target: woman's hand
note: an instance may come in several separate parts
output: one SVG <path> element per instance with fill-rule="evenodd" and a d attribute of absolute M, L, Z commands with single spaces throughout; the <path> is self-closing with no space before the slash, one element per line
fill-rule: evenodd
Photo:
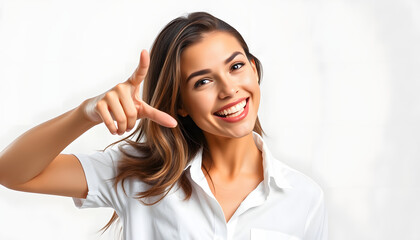
<path fill-rule="evenodd" d="M 117 85 L 108 91 L 96 97 L 89 99 L 85 102 L 83 107 L 86 117 L 91 121 L 95 123 L 104 122 L 107 127 L 112 134 L 118 133 L 120 135 L 127 131 L 127 132 L 134 128 L 137 119 L 142 118 L 148 118 L 165 127 L 175 127 L 177 124 L 176 120 L 168 114 L 154 108 L 142 101 L 139 96 L 140 92 L 140 85 L 147 73 L 150 59 L 146 50 L 142 50 L 140 58 L 140 62 L 137 68 L 130 78 L 126 81 Z M 115 125 L 114 120 L 117 122 L 117 128 Z"/>

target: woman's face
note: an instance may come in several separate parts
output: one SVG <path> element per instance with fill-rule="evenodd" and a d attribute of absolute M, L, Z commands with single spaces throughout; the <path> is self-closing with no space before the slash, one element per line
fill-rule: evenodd
<path fill-rule="evenodd" d="M 260 90 L 258 82 L 258 74 L 254 62 L 248 60 L 243 49 L 238 41 L 231 34 L 224 32 L 216 31 L 214 32 L 206 33 L 200 41 L 186 48 L 181 55 L 181 65 L 182 83 L 181 92 L 182 106 L 178 113 L 183 116 L 189 115 L 198 127 L 203 130 L 205 135 L 209 134 L 233 138 L 242 137 L 250 133 L 253 129 L 256 121 L 260 98 Z"/>

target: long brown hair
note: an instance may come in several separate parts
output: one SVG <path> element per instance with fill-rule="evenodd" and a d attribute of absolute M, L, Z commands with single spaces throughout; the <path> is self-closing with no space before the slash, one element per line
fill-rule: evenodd
<path fill-rule="evenodd" d="M 129 145 L 141 154 L 141 157 L 125 150 L 120 144 L 119 149 L 123 153 L 123 158 L 119 161 L 117 175 L 114 179 L 114 188 L 121 180 L 124 192 L 124 181 L 130 178 L 138 179 L 148 184 L 150 188 L 136 194 L 136 199 L 146 205 L 153 205 L 164 198 L 177 182 L 185 193 L 187 201 L 192 195 L 192 186 L 185 173 L 184 169 L 201 148 L 208 148 L 202 131 L 189 116 L 183 117 L 177 114 L 181 104 L 180 90 L 181 80 L 180 60 L 183 50 L 202 39 L 204 33 L 215 31 L 221 31 L 229 33 L 236 38 L 242 47 L 249 61 L 253 61 L 256 66 L 260 82 L 262 74 L 262 67 L 259 60 L 249 52 L 248 46 L 238 31 L 225 22 L 205 12 L 195 12 L 175 19 L 165 26 L 154 41 L 150 54 L 150 66 L 144 81 L 142 97 L 144 102 L 155 108 L 167 113 L 177 120 L 178 126 L 174 128 L 166 128 L 148 119 L 142 119 L 134 132 L 128 136 L 110 145 L 125 141 L 124 145 Z M 106 231 L 118 217 L 115 211 L 109 222 L 101 230 Z M 253 130 L 261 135 L 263 132 L 258 117 Z M 153 202 L 144 202 L 148 197 L 159 197 Z"/>

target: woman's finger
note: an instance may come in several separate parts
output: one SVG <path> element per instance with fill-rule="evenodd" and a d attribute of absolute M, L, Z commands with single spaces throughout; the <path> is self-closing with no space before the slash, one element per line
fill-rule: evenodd
<path fill-rule="evenodd" d="M 169 128 L 173 128 L 177 126 L 177 122 L 173 117 L 166 113 L 154 108 L 147 104 L 143 102 L 140 106 L 139 113 L 141 118 L 145 117 L 161 125 Z"/>
<path fill-rule="evenodd" d="M 125 94 L 120 96 L 120 102 L 121 104 L 127 120 L 127 124 L 126 131 L 129 131 L 134 128 L 137 118 L 137 110 L 131 97 Z"/>
<path fill-rule="evenodd" d="M 145 77 L 147 73 L 150 61 L 149 55 L 147 51 L 146 50 L 142 50 L 140 57 L 140 61 L 138 66 L 133 74 L 129 79 L 128 81 L 129 81 L 135 86 L 139 86 Z"/>
<path fill-rule="evenodd" d="M 127 125 L 127 119 L 124 112 L 123 108 L 118 97 L 113 95 L 109 92 L 106 97 L 107 99 L 107 103 L 109 107 L 111 114 L 113 114 L 114 119 L 117 123 L 118 127 L 117 132 L 120 136 L 121 135 L 126 131 Z"/>
<path fill-rule="evenodd" d="M 108 106 L 105 101 L 99 101 L 97 104 L 97 111 L 99 115 L 102 119 L 104 123 L 109 130 L 112 134 L 116 134 L 117 133 L 117 129 L 114 123 L 114 121 L 110 112 L 109 111 Z"/>

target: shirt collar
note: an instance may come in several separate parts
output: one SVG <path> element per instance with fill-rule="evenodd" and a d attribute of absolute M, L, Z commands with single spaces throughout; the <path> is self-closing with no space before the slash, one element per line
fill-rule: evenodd
<path fill-rule="evenodd" d="M 286 166 L 280 161 L 274 158 L 269 150 L 267 145 L 259 134 L 253 131 L 253 138 L 255 143 L 258 148 L 262 153 L 263 162 L 264 176 L 264 184 L 266 189 L 269 189 L 270 184 L 273 183 L 277 187 L 281 189 L 284 188 L 292 188 L 289 181 L 286 178 L 285 174 Z"/>
<path fill-rule="evenodd" d="M 259 134 L 253 131 L 253 138 L 255 143 L 258 148 L 262 153 L 264 174 L 264 187 L 268 190 L 272 182 L 278 189 L 287 188 L 292 188 L 289 182 L 285 176 L 285 169 L 287 168 L 284 164 L 273 157 L 270 152 L 267 145 Z M 193 158 L 187 165 L 183 170 L 187 170 L 191 165 L 190 171 L 191 177 L 195 180 L 200 182 L 205 180 L 201 169 L 203 148 L 201 148 Z"/>

